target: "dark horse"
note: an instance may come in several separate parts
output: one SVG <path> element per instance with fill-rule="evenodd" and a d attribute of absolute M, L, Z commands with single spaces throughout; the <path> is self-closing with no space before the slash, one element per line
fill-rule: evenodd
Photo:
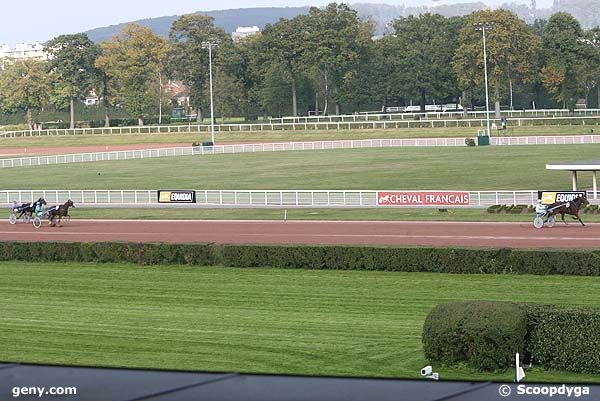
<path fill-rule="evenodd" d="M 16 218 L 20 218 L 24 215 L 28 215 L 26 216 L 31 217 L 35 212 L 39 204 L 40 207 L 47 204 L 44 198 L 40 197 L 38 200 L 32 203 L 24 203 L 19 206 L 14 207 L 19 214 Z"/>
<path fill-rule="evenodd" d="M 67 217 L 69 216 L 68 212 L 70 207 L 75 207 L 72 201 L 70 199 L 62 205 L 56 207 L 56 206 L 47 210 L 48 214 L 48 219 L 52 228 L 58 223 L 59 227 L 62 226 L 61 223 L 63 217 Z"/>
<path fill-rule="evenodd" d="M 583 208 L 589 204 L 589 202 L 585 196 L 583 196 L 573 200 L 569 202 L 557 202 L 552 204 L 548 206 L 548 210 L 550 210 L 548 217 L 555 215 L 560 214 L 563 222 L 567 224 L 564 218 L 565 214 L 571 215 L 574 220 L 578 220 L 584 227 L 585 225 L 579 216 L 579 211 Z"/>

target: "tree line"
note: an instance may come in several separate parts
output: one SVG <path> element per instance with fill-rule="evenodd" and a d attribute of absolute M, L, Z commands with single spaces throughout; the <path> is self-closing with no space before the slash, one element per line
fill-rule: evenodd
<path fill-rule="evenodd" d="M 61 35 L 46 43 L 50 61 L 18 61 L 6 64 L 0 72 L 0 110 L 5 113 L 25 112 L 29 126 L 33 127 L 38 112 L 49 105 L 59 109 L 70 109 L 70 126 L 75 127 L 74 104 L 93 90 L 100 96 L 105 112 L 105 126 L 110 125 L 110 108 L 119 105 L 143 125 L 145 117 L 163 115 L 163 109 L 171 100 L 162 88 L 168 80 L 180 80 L 189 88 L 190 105 L 200 122 L 209 110 L 209 60 L 206 42 L 217 43 L 212 52 L 215 112 L 217 116 L 240 116 L 252 121 L 259 116 L 299 115 L 309 113 L 335 114 L 384 109 L 389 106 L 419 104 L 422 112 L 429 103 L 460 103 L 467 109 L 485 100 L 482 32 L 473 28 L 477 24 L 486 24 L 486 45 L 490 100 L 498 113 L 502 104 L 512 108 L 518 105 L 558 106 L 573 109 L 580 98 L 600 106 L 600 27 L 584 31 L 576 19 L 567 13 L 559 13 L 528 26 L 512 12 L 503 9 L 478 11 L 466 16 L 447 18 L 438 14 L 403 17 L 394 20 L 382 38 L 373 39 L 373 23 L 359 19 L 356 11 L 344 4 L 332 3 L 322 9 L 314 7 L 306 14 L 265 26 L 262 34 L 234 42 L 224 30 L 214 25 L 213 18 L 199 14 L 185 15 L 174 22 L 167 39 L 142 26 L 131 24 L 110 40 L 95 45 L 85 34 Z"/>

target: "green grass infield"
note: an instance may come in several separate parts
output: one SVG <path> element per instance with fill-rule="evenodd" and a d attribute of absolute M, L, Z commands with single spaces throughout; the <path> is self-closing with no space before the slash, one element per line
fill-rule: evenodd
<path fill-rule="evenodd" d="M 265 373 L 420 378 L 419 370 L 426 364 L 421 347 L 422 326 L 427 313 L 438 303 L 457 300 L 495 300 L 592 306 L 600 304 L 600 277 L 430 274 L 359 271 L 322 271 L 209 267 L 163 266 L 146 267 L 124 264 L 65 264 L 2 262 L 0 266 L 0 311 L 0 361 L 210 371 L 261 372 Z M 467 369 L 433 366 L 443 379 L 511 381 L 513 371 L 484 374 Z M 527 381 L 580 382 L 599 382 L 598 376 L 532 369 L 527 372 Z"/>
<path fill-rule="evenodd" d="M 419 128 L 387 129 L 373 129 L 286 131 L 279 131 L 216 133 L 216 143 L 221 144 L 248 142 L 316 141 L 322 140 L 393 138 L 459 137 L 473 137 L 477 135 L 478 127 L 471 128 Z M 172 133 L 154 134 L 72 135 L 6 138 L 0 137 L 0 148 L 19 148 L 89 146 L 137 144 L 168 144 L 179 143 L 188 144 L 211 140 L 211 133 Z M 557 125 L 555 126 L 519 126 L 510 127 L 507 131 L 496 135 L 507 136 L 548 135 L 580 135 L 600 132 L 597 126 L 577 125 Z"/>
<path fill-rule="evenodd" d="M 420 208 L 340 209 L 314 209 L 310 208 L 274 209 L 236 209 L 174 208 L 78 208 L 71 213 L 74 219 L 122 219 L 145 220 L 285 220 L 322 220 L 345 221 L 463 221 L 518 222 L 532 222 L 536 214 L 532 213 L 513 214 L 509 213 L 488 213 L 486 209 L 452 209 Z M 581 215 L 583 222 L 600 222 L 600 214 L 585 213 Z M 570 218 L 566 217 L 568 223 L 573 222 Z"/>
<path fill-rule="evenodd" d="M 119 161 L 65 164 L 5 169 L 0 170 L 0 188 L 5 189 L 196 189 L 225 189 L 390 190 L 394 189 L 419 190 L 508 190 L 543 189 L 571 189 L 571 178 L 569 172 L 545 170 L 546 163 L 593 159 L 600 153 L 600 145 L 541 145 L 537 146 L 492 146 L 476 148 L 397 148 L 251 153 L 201 156 L 169 157 Z M 580 188 L 591 187 L 591 172 L 579 174 Z"/>

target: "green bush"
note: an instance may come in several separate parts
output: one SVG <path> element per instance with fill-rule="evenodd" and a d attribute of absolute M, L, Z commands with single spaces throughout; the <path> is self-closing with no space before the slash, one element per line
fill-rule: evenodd
<path fill-rule="evenodd" d="M 492 205 L 487 208 L 487 213 L 501 213 L 514 214 L 533 213 L 535 210 L 533 206 L 529 205 Z"/>
<path fill-rule="evenodd" d="M 424 352 L 427 359 L 434 363 L 449 365 L 463 363 L 472 368 L 485 371 L 494 371 L 506 369 L 510 366 L 516 352 L 523 352 L 525 348 L 525 339 L 527 331 L 527 316 L 524 310 L 514 303 L 500 302 L 476 301 L 474 302 L 460 302 L 438 305 L 429 314 L 425 320 L 422 339 Z"/>
<path fill-rule="evenodd" d="M 472 368 L 489 371 L 503 369 L 509 367 L 516 352 L 529 354 L 534 364 L 544 368 L 590 374 L 600 374 L 600 309 L 592 308 L 481 301 L 471 301 L 438 305 L 431 311 L 425 320 L 422 339 L 425 356 L 433 363 L 452 365 L 463 363 Z"/>
<path fill-rule="evenodd" d="M 600 309 L 569 307 L 562 307 L 551 305 L 525 305 L 524 309 L 527 313 L 528 321 L 527 351 L 531 354 L 534 363 L 547 368 L 581 373 L 600 374 Z"/>
<path fill-rule="evenodd" d="M 364 270 L 480 274 L 526 274 L 545 275 L 549 274 L 591 276 L 600 276 L 600 252 L 567 250 L 476 249 L 403 247 L 311 246 L 241 245 L 191 244 L 83 243 L 52 243 L 0 242 L 0 260 L 48 261 L 61 262 L 127 262 L 139 264 L 169 264 L 222 265 L 236 267 L 263 267 L 317 269 Z"/>

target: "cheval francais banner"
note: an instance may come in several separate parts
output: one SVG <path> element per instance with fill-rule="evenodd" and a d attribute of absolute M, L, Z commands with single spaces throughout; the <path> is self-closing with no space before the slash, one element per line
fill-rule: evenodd
<path fill-rule="evenodd" d="M 458 206 L 470 206 L 470 196 L 469 192 L 440 192 L 418 191 L 405 192 L 405 191 L 392 192 L 377 192 L 377 206 L 443 206 L 447 207 Z"/>

